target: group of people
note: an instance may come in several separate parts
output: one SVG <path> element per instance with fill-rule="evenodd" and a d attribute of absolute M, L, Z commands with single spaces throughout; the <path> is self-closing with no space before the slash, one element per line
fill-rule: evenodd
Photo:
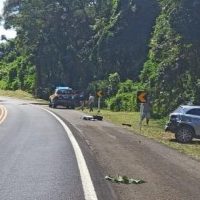
<path fill-rule="evenodd" d="M 148 126 L 150 118 L 151 106 L 149 98 L 147 98 L 147 101 L 145 103 L 141 103 L 140 106 L 140 126 L 141 126 L 144 119 L 146 119 L 146 123 Z M 90 92 L 89 97 L 87 102 L 88 108 L 89 106 L 89 111 L 92 112 L 93 110 L 95 99 L 95 98 Z M 80 95 L 80 101 L 81 109 L 84 110 L 85 104 L 85 102 L 84 95 Z"/>

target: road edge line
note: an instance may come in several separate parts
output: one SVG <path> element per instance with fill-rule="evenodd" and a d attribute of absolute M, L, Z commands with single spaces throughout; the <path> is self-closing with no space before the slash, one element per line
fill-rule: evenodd
<path fill-rule="evenodd" d="M 1 108 L 2 114 L 0 116 L 0 124 L 2 124 L 5 120 L 7 116 L 7 108 L 6 110 L 5 106 L 0 105 L 0 110 Z"/>
<path fill-rule="evenodd" d="M 49 113 L 56 118 L 63 127 L 67 134 L 70 140 L 74 150 L 76 157 L 78 165 L 81 178 L 83 188 L 85 199 L 86 200 L 98 200 L 94 187 L 89 171 L 85 160 L 82 152 L 73 134 L 69 128 L 62 119 L 52 112 L 44 108 L 40 108 L 42 109 Z"/>

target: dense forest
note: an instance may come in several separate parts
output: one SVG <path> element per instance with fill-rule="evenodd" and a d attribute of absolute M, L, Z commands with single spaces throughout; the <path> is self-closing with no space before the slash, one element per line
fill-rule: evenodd
<path fill-rule="evenodd" d="M 20 89 L 30 92 L 37 96 L 46 98 L 57 85 L 66 85 L 79 90 L 95 92 L 101 89 L 104 93 L 104 104 L 113 110 L 137 110 L 136 95 L 137 90 L 146 90 L 150 96 L 153 106 L 154 115 L 160 117 L 166 115 L 178 105 L 192 100 L 194 104 L 200 104 L 200 12 L 200 0 L 56 0 L 6 0 L 2 19 L 5 23 L 5 28 L 15 28 L 18 37 L 0 44 L 0 88 L 13 90 Z"/>

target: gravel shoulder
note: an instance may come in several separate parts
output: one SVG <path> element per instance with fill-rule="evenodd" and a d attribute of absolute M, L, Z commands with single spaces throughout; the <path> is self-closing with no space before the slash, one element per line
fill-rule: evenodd
<path fill-rule="evenodd" d="M 58 109 L 54 109 L 53 111 L 71 124 L 76 130 L 75 134 L 87 143 L 93 155 L 102 169 L 104 175 L 110 175 L 115 176 L 119 174 L 138 179 L 142 179 L 147 182 L 140 185 L 110 184 L 120 200 L 156 200 L 198 200 L 200 192 L 200 162 L 193 159 L 152 140 L 136 134 L 120 126 L 114 125 L 105 121 L 87 121 L 82 119 L 83 113 L 74 110 Z"/>

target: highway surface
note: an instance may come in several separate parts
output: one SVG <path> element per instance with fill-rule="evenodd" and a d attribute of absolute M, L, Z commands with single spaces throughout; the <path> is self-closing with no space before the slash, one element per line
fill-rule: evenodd
<path fill-rule="evenodd" d="M 120 200 L 200 200 L 200 162 L 164 145 L 139 135 L 121 126 L 117 126 L 105 121 L 88 121 L 82 120 L 83 114 L 78 111 L 62 109 L 50 109 L 65 120 L 65 121 L 72 129 L 76 134 L 77 140 L 79 137 L 79 141 L 86 141 L 92 152 L 94 157 L 102 168 L 105 175 L 110 175 L 115 176 L 120 175 L 124 175 L 130 178 L 143 179 L 146 183 L 138 185 L 112 184 L 115 193 Z M 79 130 L 76 133 L 75 130 Z"/>
<path fill-rule="evenodd" d="M 112 192 L 106 184 L 103 184 L 103 179 L 99 169 L 93 176 L 97 180 L 94 187 L 92 179 L 83 155 L 81 150 L 73 135 L 66 125 L 61 120 L 51 113 L 37 106 L 32 105 L 26 102 L 3 98 L 0 98 L 0 153 L 0 200 L 84 200 L 113 199 Z M 95 172 L 98 168 L 92 160 L 91 164 Z"/>
<path fill-rule="evenodd" d="M 65 109 L 61 108 L 53 109 L 46 106 L 38 105 L 33 105 L 26 101 L 19 101 L 0 97 L 0 200 L 112 200 L 200 200 L 200 162 L 159 143 L 136 134 L 132 131 L 105 121 L 91 121 L 83 120 L 83 113 L 76 110 Z M 107 175 L 115 176 L 118 175 L 124 175 L 133 178 L 144 180 L 146 183 L 138 185 L 130 185 L 110 183 L 103 178 Z"/>

